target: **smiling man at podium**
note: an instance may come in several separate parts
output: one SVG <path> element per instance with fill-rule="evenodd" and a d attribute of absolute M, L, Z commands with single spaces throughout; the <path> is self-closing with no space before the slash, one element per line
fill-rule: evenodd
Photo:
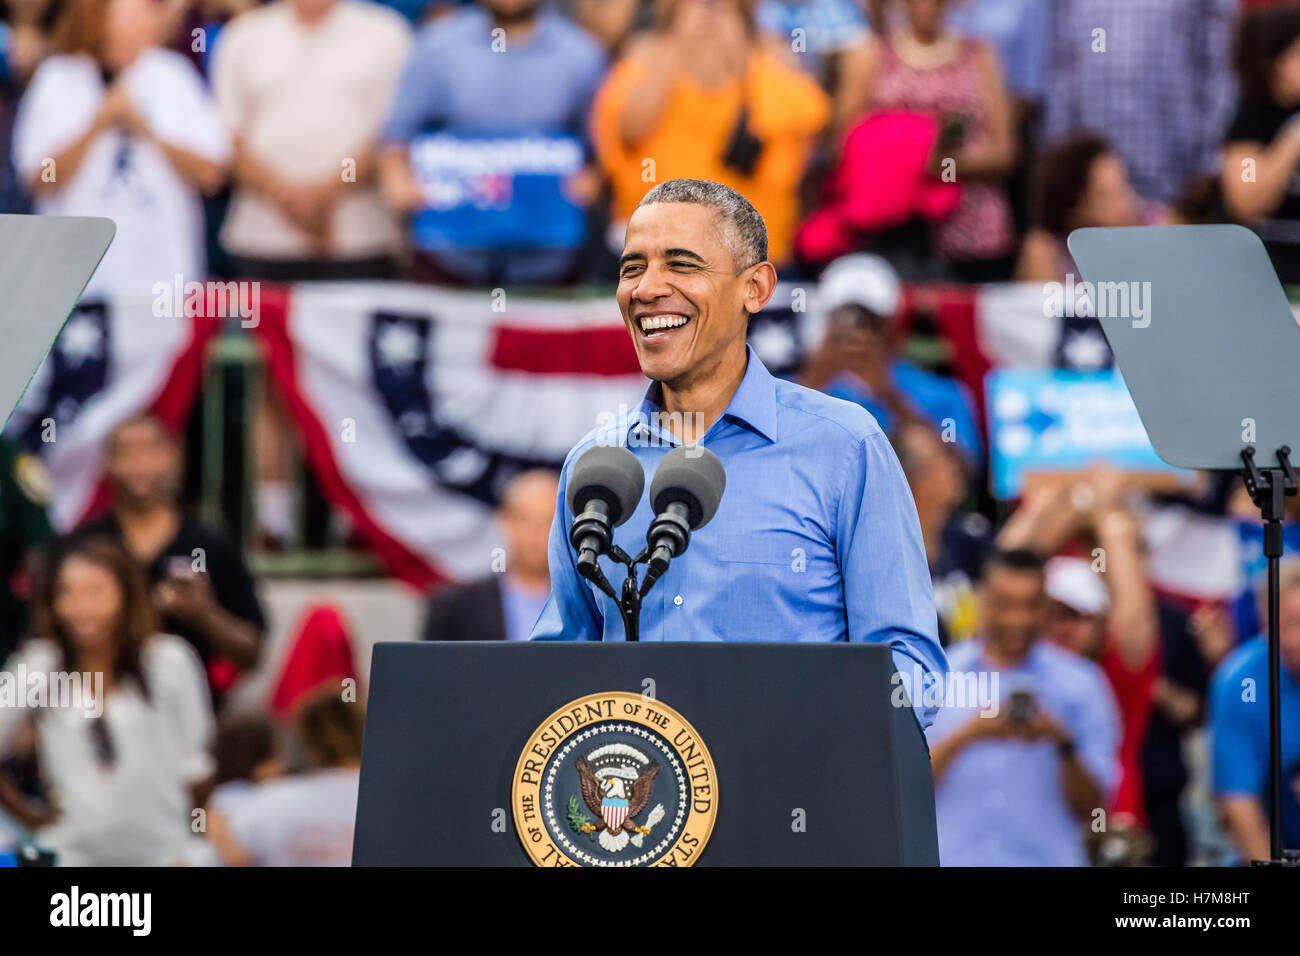
<path fill-rule="evenodd" d="M 533 639 L 607 641 L 624 639 L 617 602 L 578 575 L 566 490 L 576 459 L 595 445 L 621 445 L 634 453 L 648 475 L 675 446 L 699 444 L 716 454 L 726 469 L 726 492 L 712 521 L 691 537 L 689 548 L 673 561 L 640 609 L 642 641 L 861 642 L 887 644 L 923 727 L 932 721 L 934 705 L 917 695 L 945 673 L 928 568 L 915 506 L 893 449 L 873 417 L 860 407 L 772 376 L 746 344 L 747 320 L 770 300 L 777 282 L 762 218 L 745 198 L 725 185 L 699 180 L 673 180 L 650 190 L 629 221 L 616 294 L 643 373 L 652 381 L 640 408 L 593 430 L 571 452 L 564 466 L 550 543 L 552 594 L 533 632 Z M 629 555 L 639 551 L 654 515 L 647 495 L 613 538 Z"/>

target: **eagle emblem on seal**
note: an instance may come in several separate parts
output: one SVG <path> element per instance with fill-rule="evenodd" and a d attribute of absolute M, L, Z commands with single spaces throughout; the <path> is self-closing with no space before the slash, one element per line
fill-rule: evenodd
<path fill-rule="evenodd" d="M 619 852 L 630 844 L 638 848 L 665 814 L 662 804 L 656 805 L 642 823 L 635 822 L 648 805 L 659 768 L 658 763 L 636 747 L 623 743 L 615 743 L 600 747 L 573 761 L 579 780 L 583 803 L 593 816 L 584 813 L 575 796 L 569 799 L 569 822 L 572 830 L 596 839 L 606 851 Z"/>

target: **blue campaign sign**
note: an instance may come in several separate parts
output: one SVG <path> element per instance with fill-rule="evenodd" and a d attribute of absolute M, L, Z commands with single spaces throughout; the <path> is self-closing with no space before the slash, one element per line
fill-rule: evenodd
<path fill-rule="evenodd" d="M 421 249 L 494 249 L 573 248 L 583 243 L 585 235 L 585 213 L 563 194 L 564 181 L 584 167 L 583 147 L 575 137 L 564 135 L 473 135 L 438 132 L 416 138 L 410 146 L 411 169 L 426 198 L 426 208 L 414 216 L 412 241 Z"/>
<path fill-rule="evenodd" d="M 992 371 L 985 380 L 991 450 L 991 478 L 994 497 L 1004 500 L 1018 497 L 1028 472 L 1077 470 L 1098 462 L 1133 471 L 1176 471 L 1157 457 L 1126 386 L 1118 371 L 1078 372 L 1055 369 L 1009 369 Z"/>

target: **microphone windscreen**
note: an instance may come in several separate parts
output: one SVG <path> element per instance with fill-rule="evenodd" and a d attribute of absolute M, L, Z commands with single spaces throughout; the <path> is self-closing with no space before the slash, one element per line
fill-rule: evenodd
<path fill-rule="evenodd" d="M 672 500 L 681 501 L 690 507 L 690 526 L 692 531 L 708 523 L 715 513 L 726 486 L 725 470 L 719 458 L 707 448 L 696 446 L 677 446 L 666 455 L 658 467 L 651 485 L 651 503 L 656 514 L 661 514 Z"/>
<path fill-rule="evenodd" d="M 618 526 L 628 519 L 635 510 L 641 498 L 644 487 L 644 470 L 633 453 L 621 446 L 596 446 L 584 453 L 574 466 L 568 481 L 567 500 L 572 514 L 577 515 L 584 511 L 588 502 L 594 499 L 602 500 L 607 504 L 611 526 Z"/>

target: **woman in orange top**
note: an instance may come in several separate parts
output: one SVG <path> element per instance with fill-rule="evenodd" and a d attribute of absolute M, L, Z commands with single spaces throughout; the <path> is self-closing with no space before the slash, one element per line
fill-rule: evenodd
<path fill-rule="evenodd" d="M 657 29 L 634 40 L 625 56 L 614 66 L 597 96 L 593 110 L 592 133 L 602 167 L 613 185 L 615 219 L 626 221 L 643 195 L 657 183 L 676 178 L 712 179 L 743 193 L 766 219 L 772 260 L 779 263 L 788 258 L 799 209 L 798 187 L 814 139 L 829 117 L 829 100 L 819 86 L 793 63 L 794 54 L 778 43 L 758 37 L 754 24 L 754 0 L 659 0 Z"/>

